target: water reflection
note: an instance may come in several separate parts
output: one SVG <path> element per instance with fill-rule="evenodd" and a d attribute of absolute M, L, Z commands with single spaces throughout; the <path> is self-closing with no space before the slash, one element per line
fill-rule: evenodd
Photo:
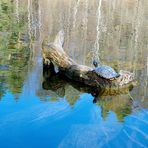
<path fill-rule="evenodd" d="M 107 89 L 95 88 L 89 87 L 82 84 L 78 84 L 77 82 L 69 82 L 69 79 L 68 79 L 62 75 L 55 75 L 54 71 L 52 68 L 54 67 L 44 67 L 43 72 L 43 81 L 42 85 L 43 89 L 48 90 L 48 94 L 50 94 L 50 98 L 47 99 L 49 100 L 43 100 L 46 101 L 57 101 L 61 98 L 65 98 L 67 101 L 71 106 L 75 105 L 75 104 L 82 94 L 87 93 L 87 94 L 91 94 L 94 98 L 92 101 L 92 102 L 101 107 L 101 115 L 103 119 L 106 119 L 107 117 L 108 112 L 111 111 L 115 112 L 117 117 L 118 121 L 122 122 L 124 121 L 124 117 L 132 113 L 132 109 L 133 101 L 130 97 L 129 94 L 133 87 L 134 86 L 130 86 L 128 89 L 127 87 L 125 88 L 117 89 L 119 88 L 111 88 Z"/>
<path fill-rule="evenodd" d="M 35 13 L 38 13 L 38 3 L 34 3 L 34 8 L 31 9 L 34 9 L 28 12 L 28 17 L 26 17 L 27 11 L 27 5 L 23 10 L 23 5 L 24 5 L 23 1 L 15 0 L 17 1 L 0 1 L 0 14 L 1 18 L 0 25 L 0 43 L 1 41 L 0 48 L 1 53 L 0 56 L 0 80 L 2 81 L 1 86 L 1 97 L 4 95 L 6 90 L 12 91 L 11 92 L 15 95 L 19 94 L 22 90 L 23 84 L 26 78 L 26 75 L 31 67 L 32 61 L 34 56 L 37 56 L 39 52 L 38 51 L 34 52 L 34 48 L 33 48 L 35 40 L 38 40 L 39 36 L 39 21 L 38 23 L 39 16 Z M 2 68 L 7 66 L 10 67 L 6 69 Z M 29 10 L 31 8 L 31 6 L 29 6 Z M 29 15 L 30 12 L 32 16 Z"/>
<path fill-rule="evenodd" d="M 147 1 L 128 1 L 120 0 L 118 3 L 116 0 L 110 1 L 88 1 L 84 0 L 80 1 L 63 1 L 63 5 L 57 0 L 53 3 L 49 0 L 48 1 L 44 0 L 41 4 L 42 18 L 42 37 L 48 35 L 51 41 L 52 41 L 57 32 L 63 27 L 66 33 L 64 48 L 69 55 L 79 63 L 88 65 L 92 67 L 92 59 L 96 57 L 100 56 L 100 60 L 102 64 L 106 64 L 111 66 L 117 70 L 123 69 L 135 72 L 136 78 L 139 82 L 139 86 L 135 88 L 132 94 L 139 102 L 146 99 L 139 100 L 139 98 L 147 98 L 146 90 L 148 89 L 147 82 L 147 74 L 146 69 L 148 36 L 146 32 L 148 22 L 146 21 L 147 13 Z M 48 5 L 45 5 L 47 1 Z"/>
<path fill-rule="evenodd" d="M 148 88 L 147 66 L 148 36 L 147 31 L 148 21 L 147 20 L 148 0 L 139 0 L 135 1 L 129 0 L 114 0 L 110 1 L 102 0 L 29 0 L 0 0 L 0 147 L 35 147 L 63 147 L 67 146 L 72 147 L 81 146 L 92 147 L 118 147 L 122 145 L 125 147 L 148 147 L 147 138 L 147 114 L 148 116 L 147 108 Z M 134 72 L 138 81 L 138 85 L 134 87 L 126 88 L 119 90 L 104 90 L 87 87 L 68 80 L 62 76 L 54 75 L 50 69 L 44 69 L 42 74 L 41 42 L 47 35 L 52 42 L 57 32 L 63 28 L 65 32 L 65 39 L 64 48 L 69 55 L 80 64 L 84 64 L 92 66 L 92 60 L 95 56 L 100 58 L 101 63 L 109 65 L 118 70 L 122 69 Z M 30 146 L 26 143 L 31 139 Z"/>

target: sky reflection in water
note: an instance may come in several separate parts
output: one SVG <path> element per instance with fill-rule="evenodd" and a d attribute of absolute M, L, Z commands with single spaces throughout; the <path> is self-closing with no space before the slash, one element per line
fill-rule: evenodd
<path fill-rule="evenodd" d="M 138 3 L 129 1 L 120 0 L 122 3 L 118 3 L 114 0 L 110 2 L 102 0 L 102 3 L 91 1 L 65 1 L 61 6 L 61 1 L 55 0 L 55 2 L 48 0 L 29 1 L 27 2 L 22 0 L 14 1 L 1 0 L 0 3 L 0 100 L 0 147 L 5 148 L 13 147 L 17 148 L 46 147 L 117 147 L 132 147 L 136 148 L 143 147 L 148 147 L 148 120 L 147 99 L 148 95 L 146 62 L 147 64 L 147 45 L 148 37 L 145 30 L 148 23 L 146 19 L 147 0 Z M 65 34 L 65 42 L 64 47 L 67 53 L 80 64 L 84 64 L 92 66 L 91 61 L 95 54 L 100 56 L 100 61 L 113 67 L 117 70 L 123 69 L 135 72 L 136 78 L 139 83 L 130 92 L 127 88 L 120 93 L 112 93 L 112 95 L 107 92 L 101 90 L 96 98 L 91 89 L 57 76 L 50 77 L 50 71 L 45 70 L 43 73 L 41 54 L 41 45 L 43 38 L 48 34 L 51 41 L 61 28 L 64 28 Z M 100 19 L 100 24 L 95 21 Z M 133 99 L 129 98 L 129 92 Z M 119 9 L 122 4 L 122 10 Z"/>

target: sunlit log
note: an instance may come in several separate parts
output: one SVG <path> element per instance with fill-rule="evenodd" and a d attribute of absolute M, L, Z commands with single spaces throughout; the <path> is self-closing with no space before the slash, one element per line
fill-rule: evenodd
<path fill-rule="evenodd" d="M 48 65 L 52 63 L 54 66 L 58 68 L 59 72 L 60 73 L 64 74 L 66 76 L 70 79 L 83 83 L 90 86 L 97 87 L 105 88 L 108 87 L 122 87 L 129 84 L 133 81 L 134 77 L 135 76 L 131 73 L 130 72 L 121 70 L 119 73 L 120 75 L 119 77 L 111 80 L 110 79 L 106 79 L 98 75 L 92 68 L 85 65 L 80 65 L 73 60 L 68 55 L 64 50 L 62 46 L 63 46 L 64 40 L 64 35 L 63 31 L 60 31 L 57 35 L 54 42 L 52 43 L 46 43 L 44 40 L 42 46 L 42 50 L 43 60 L 45 65 Z"/>

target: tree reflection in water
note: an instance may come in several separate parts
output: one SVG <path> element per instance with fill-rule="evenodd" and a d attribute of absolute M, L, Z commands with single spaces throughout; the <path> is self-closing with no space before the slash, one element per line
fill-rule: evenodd
<path fill-rule="evenodd" d="M 110 88 L 106 89 L 98 88 L 93 88 L 73 81 L 69 81 L 68 78 L 67 78 L 62 75 L 57 75 L 53 72 L 52 68 L 48 67 L 44 67 L 43 70 L 43 81 L 42 85 L 43 89 L 48 90 L 48 93 L 52 96 L 47 100 L 42 100 L 45 101 L 57 101 L 62 98 L 65 98 L 70 105 L 70 106 L 74 106 L 77 101 L 83 93 L 87 93 L 92 95 L 94 98 L 92 101 L 92 102 L 101 107 L 101 115 L 104 120 L 106 119 L 109 112 L 109 111 L 113 111 L 116 114 L 118 121 L 123 122 L 125 117 L 133 112 L 132 111 L 133 99 L 132 101 L 129 95 L 130 90 L 132 90 L 132 85 L 124 87 L 125 88 Z"/>
<path fill-rule="evenodd" d="M 148 105 L 147 100 L 148 96 L 147 73 L 147 61 L 148 35 L 147 31 L 148 21 L 147 16 L 148 4 L 148 0 L 113 0 L 111 1 L 103 0 L 98 10 L 98 0 L 26 0 L 0 0 L 0 121 L 1 125 L 0 140 L 0 146 L 5 147 L 8 143 L 9 147 L 58 147 L 60 142 L 69 142 L 70 146 L 74 144 L 79 147 L 86 145 L 89 147 L 100 147 L 100 142 L 106 147 L 147 147 L 147 114 Z M 75 82 L 71 82 L 62 76 L 54 75 L 49 71 L 45 70 L 43 74 L 43 86 L 41 85 L 42 81 L 42 63 L 36 62 L 41 59 L 41 44 L 45 36 L 48 36 L 50 41 L 54 38 L 58 31 L 63 28 L 65 32 L 65 39 L 64 48 L 71 58 L 81 64 L 92 66 L 92 58 L 95 52 L 93 49 L 99 34 L 99 52 L 101 62 L 118 70 L 122 69 L 135 72 L 136 78 L 140 83 L 132 89 L 132 88 L 118 90 L 114 89 L 107 90 L 91 88 L 82 85 Z M 108 129 L 107 138 L 102 129 Z M 101 12 L 101 18 L 97 14 L 97 10 Z M 116 122 L 115 113 L 120 123 Z M 130 99 L 130 93 L 134 100 Z M 99 28 L 98 33 L 97 30 L 97 25 Z M 124 124 L 119 124 L 124 121 Z M 18 101 L 12 100 L 12 98 Z"/>

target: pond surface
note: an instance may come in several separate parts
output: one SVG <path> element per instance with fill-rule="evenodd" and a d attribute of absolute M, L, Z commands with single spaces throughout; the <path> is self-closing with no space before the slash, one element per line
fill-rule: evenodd
<path fill-rule="evenodd" d="M 20 148 L 62 147 L 66 148 L 73 147 L 92 147 L 96 148 L 101 147 L 121 148 L 130 147 L 135 148 L 144 147 L 148 147 L 148 51 L 148 0 L 113 0 L 111 1 L 103 0 L 30 0 L 26 1 L 22 0 L 0 0 L 0 148 Z M 43 69 L 42 65 L 41 46 L 43 39 L 49 38 L 52 42 L 57 32 L 62 29 L 65 31 L 65 39 L 64 48 L 69 55 L 80 64 L 84 64 L 92 67 L 92 60 L 97 57 L 102 64 L 110 65 L 118 71 L 121 69 L 133 72 L 137 81 L 134 87 L 125 89 L 120 92 L 112 91 L 109 93 L 101 89 L 97 97 L 93 95 L 91 89 L 57 75 L 53 76 L 48 69 Z"/>

